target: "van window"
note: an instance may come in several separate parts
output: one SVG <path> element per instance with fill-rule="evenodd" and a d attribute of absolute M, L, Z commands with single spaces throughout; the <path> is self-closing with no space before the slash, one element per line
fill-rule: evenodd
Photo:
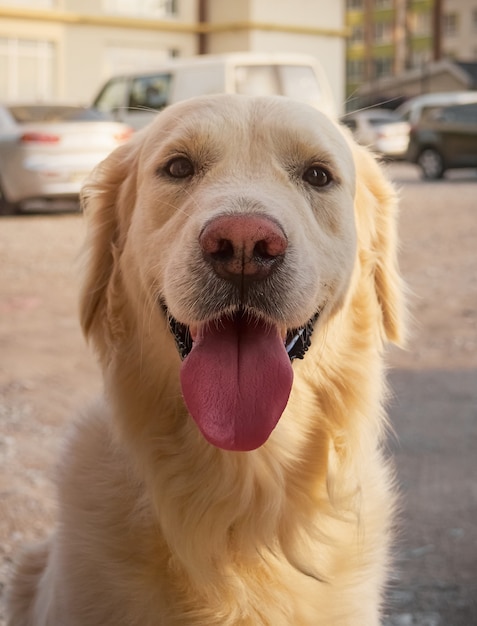
<path fill-rule="evenodd" d="M 97 97 L 93 105 L 98 110 L 109 113 L 123 108 L 127 104 L 128 88 L 128 83 L 127 79 L 120 78 L 108 81 Z"/>
<path fill-rule="evenodd" d="M 433 105 L 425 106 L 421 108 L 420 112 L 418 111 L 416 115 L 416 122 L 427 122 L 431 120 L 435 120 L 436 111 L 442 111 L 442 106 L 437 105 Z"/>
<path fill-rule="evenodd" d="M 160 110 L 167 106 L 169 102 L 169 97 L 171 74 L 157 74 L 159 75 L 140 77 L 134 79 L 132 83 L 130 96 L 128 106 L 131 109 L 143 108 L 147 109 Z"/>
<path fill-rule="evenodd" d="M 280 94 L 279 80 L 276 66 L 270 65 L 242 65 L 235 68 L 236 93 L 244 95 L 255 96 L 264 96 Z"/>
<path fill-rule="evenodd" d="M 319 85 L 314 70 L 308 66 L 300 66 L 290 65 L 288 66 L 280 66 L 280 76 L 282 89 L 281 91 L 282 95 L 304 101 L 318 99 L 321 94 Z"/>

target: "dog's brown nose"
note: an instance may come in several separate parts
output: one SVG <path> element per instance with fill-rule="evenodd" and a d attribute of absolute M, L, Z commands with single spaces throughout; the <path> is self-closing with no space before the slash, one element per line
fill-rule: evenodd
<path fill-rule="evenodd" d="M 284 257 L 288 244 L 286 236 L 280 225 L 268 217 L 261 215 L 222 215 L 209 222 L 201 233 L 199 239 L 204 258 L 209 262 L 220 277 L 233 281 L 239 279 L 259 280 L 267 277 L 270 273 Z"/>

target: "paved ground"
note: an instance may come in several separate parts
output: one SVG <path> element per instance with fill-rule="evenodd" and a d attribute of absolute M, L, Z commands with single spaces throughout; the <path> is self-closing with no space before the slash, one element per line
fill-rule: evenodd
<path fill-rule="evenodd" d="M 394 394 L 390 411 L 396 434 L 389 448 L 396 458 L 403 499 L 399 541 L 396 550 L 396 573 L 390 589 L 386 626 L 477 626 L 477 412 L 477 176 L 465 172 L 439 183 L 421 183 L 410 165 L 391 165 L 389 171 L 401 189 L 402 201 L 401 236 L 402 240 L 401 265 L 412 292 L 414 322 L 408 352 L 392 351 L 390 376 Z M 75 409 L 99 386 L 97 370 L 85 347 L 76 322 L 77 257 L 84 228 L 79 214 L 67 215 L 0 217 L 0 626 L 3 626 L 1 595 L 14 552 L 25 542 L 42 534 L 54 515 L 51 478 L 61 437 Z"/>
<path fill-rule="evenodd" d="M 391 379 L 394 395 L 391 411 L 396 437 L 391 446 L 397 462 L 403 498 L 401 537 L 398 547 L 396 578 L 390 592 L 390 626 L 477 626 L 477 270 L 477 175 L 468 172 L 456 173 L 449 182 L 423 183 L 417 180 L 412 168 L 405 165 L 392 168 L 394 179 L 400 184 L 402 201 L 401 232 L 402 243 L 401 266 L 412 291 L 411 298 L 414 317 L 408 353 L 393 353 Z"/>

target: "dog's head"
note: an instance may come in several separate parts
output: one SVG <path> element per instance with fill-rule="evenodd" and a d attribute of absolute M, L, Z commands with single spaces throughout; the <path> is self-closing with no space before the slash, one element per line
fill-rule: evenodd
<path fill-rule="evenodd" d="M 258 447 L 267 439 L 287 404 L 293 377 L 291 360 L 303 357 L 311 338 L 346 302 L 359 265 L 372 277 L 379 313 L 374 321 L 392 341 L 396 339 L 398 297 L 392 207 L 395 199 L 371 155 L 356 146 L 336 125 L 314 109 L 282 98 L 251 98 L 235 96 L 217 96 L 187 101 L 164 110 L 155 122 L 104 161 L 83 193 L 86 212 L 90 220 L 89 261 L 81 302 L 81 318 L 85 335 L 91 336 L 105 365 L 117 354 L 137 344 L 141 359 L 176 361 L 186 405 L 208 441 L 225 449 L 246 450 Z M 149 370 L 156 365 L 143 363 Z"/>

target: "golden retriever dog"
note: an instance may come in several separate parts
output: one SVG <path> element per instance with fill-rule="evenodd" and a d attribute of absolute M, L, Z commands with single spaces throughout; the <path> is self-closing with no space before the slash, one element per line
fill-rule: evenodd
<path fill-rule="evenodd" d="M 402 334 L 402 286 L 396 263 L 396 195 L 371 154 L 357 145 L 338 125 L 310 107 L 286 99 L 222 95 L 189 100 L 164 110 L 154 122 L 103 161 L 82 193 L 89 228 L 85 277 L 80 301 L 82 330 L 95 347 L 104 374 L 104 396 L 86 411 L 71 436 L 59 473 L 58 525 L 49 542 L 26 553 L 15 570 L 9 600 L 11 626 L 378 626 L 388 565 L 395 499 L 392 470 L 382 448 L 386 431 L 383 351 L 386 341 L 399 342 Z"/>

